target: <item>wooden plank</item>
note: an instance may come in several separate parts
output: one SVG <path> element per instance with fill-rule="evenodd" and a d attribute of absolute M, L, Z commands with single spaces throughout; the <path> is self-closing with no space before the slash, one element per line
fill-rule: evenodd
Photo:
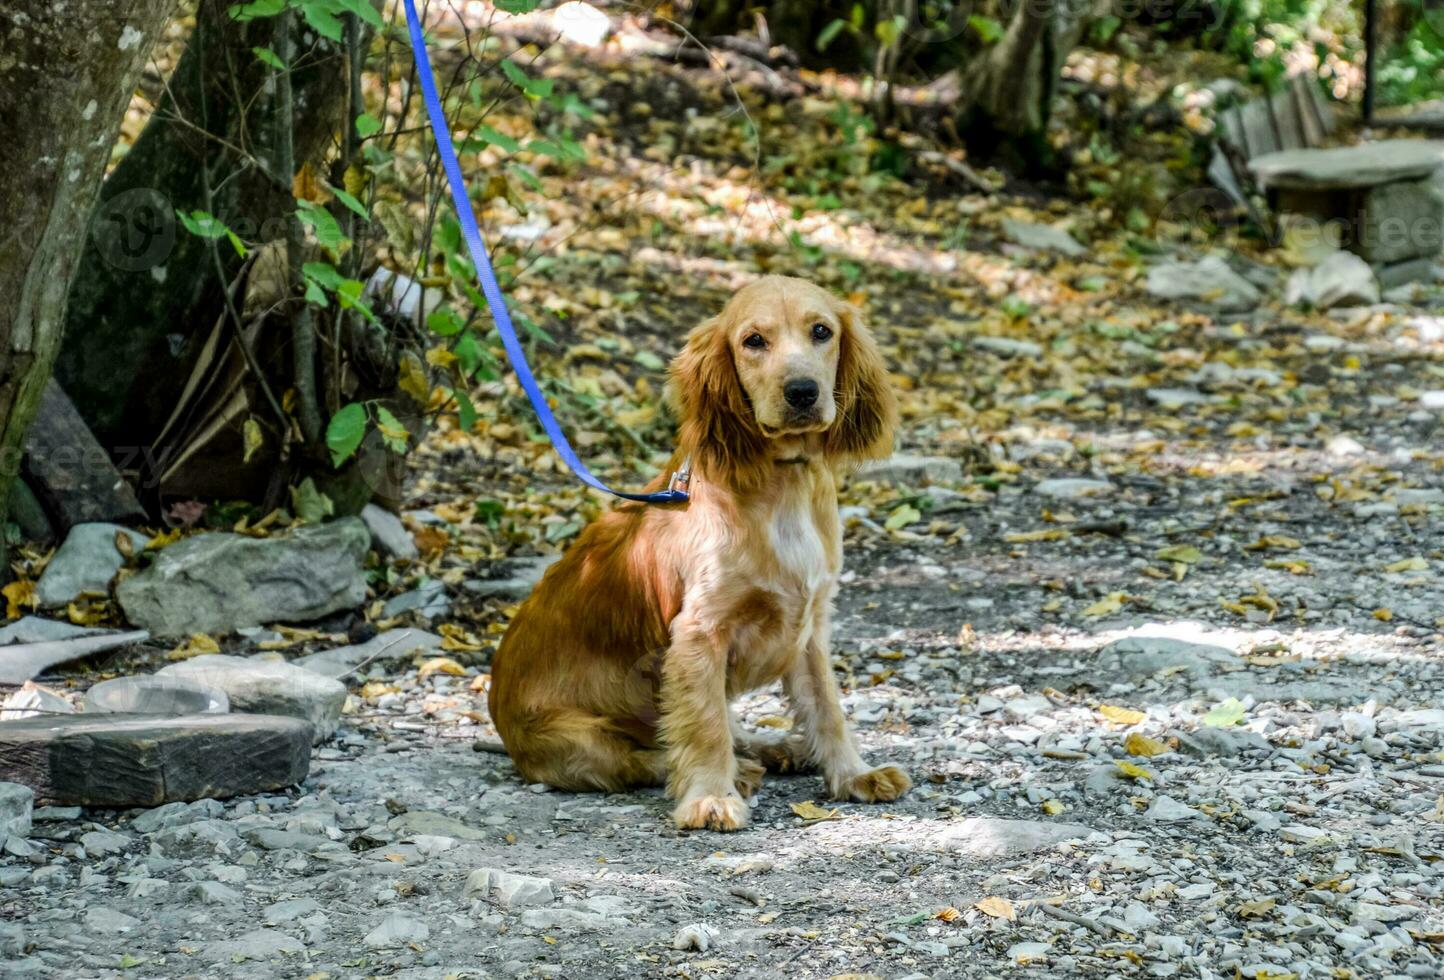
<path fill-rule="evenodd" d="M 225 797 L 284 788 L 302 782 L 309 771 L 312 727 L 302 719 L 244 714 L 200 714 L 173 717 L 111 714 L 40 717 L 0 723 L 0 781 L 18 782 L 34 790 L 37 803 L 112 807 L 157 806 L 166 802 Z"/>
<path fill-rule="evenodd" d="M 58 530 L 63 532 L 77 524 L 92 522 L 139 523 L 146 519 L 145 513 L 132 489 L 107 452 L 94 437 L 76 409 L 59 385 L 52 379 L 46 385 L 36 417 L 26 437 L 22 464 L 27 481 Z"/>

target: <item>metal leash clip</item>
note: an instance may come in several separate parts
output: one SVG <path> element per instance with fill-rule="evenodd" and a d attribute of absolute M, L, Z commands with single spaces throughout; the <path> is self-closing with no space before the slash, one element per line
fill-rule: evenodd
<path fill-rule="evenodd" d="M 683 461 L 680 468 L 672 473 L 668 486 L 669 490 L 677 493 L 688 494 L 691 472 L 691 465 L 690 456 Z"/>

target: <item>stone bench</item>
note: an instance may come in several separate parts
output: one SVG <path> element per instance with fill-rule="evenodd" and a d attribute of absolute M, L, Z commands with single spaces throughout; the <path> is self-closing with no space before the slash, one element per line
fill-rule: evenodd
<path fill-rule="evenodd" d="M 1371 263 L 1382 282 L 1400 282 L 1425 276 L 1444 245 L 1444 140 L 1394 139 L 1346 147 L 1284 150 L 1256 157 L 1247 164 L 1255 180 L 1266 194 L 1273 213 L 1297 215 L 1320 222 L 1320 233 L 1331 228 L 1341 244 Z"/>

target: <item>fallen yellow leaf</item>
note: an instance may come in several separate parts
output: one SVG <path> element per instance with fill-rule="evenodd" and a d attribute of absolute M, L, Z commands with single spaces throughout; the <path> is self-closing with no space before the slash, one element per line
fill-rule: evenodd
<path fill-rule="evenodd" d="M 1082 610 L 1082 616 L 1096 617 L 1114 614 L 1120 612 L 1124 601 L 1127 597 L 1126 593 L 1120 592 L 1115 592 Z"/>
<path fill-rule="evenodd" d="M 1384 567 L 1385 573 L 1398 573 L 1412 571 L 1427 571 L 1430 567 L 1428 561 L 1419 555 L 1409 558 L 1394 562 Z"/>
<path fill-rule="evenodd" d="M 791 810 L 806 822 L 817 822 L 840 819 L 840 808 L 829 809 L 819 806 L 810 800 L 806 802 L 791 804 Z"/>
<path fill-rule="evenodd" d="M 1133 763 L 1121 760 L 1115 760 L 1115 765 L 1125 777 L 1132 779 L 1152 780 L 1153 776 L 1149 771 L 1144 768 Z"/>
<path fill-rule="evenodd" d="M 1123 725 L 1135 725 L 1145 720 L 1146 714 L 1139 710 L 1110 705 L 1102 705 L 1096 710 L 1108 721 Z"/>
<path fill-rule="evenodd" d="M 451 676 L 463 676 L 466 672 L 464 667 L 456 661 L 447 657 L 436 657 L 426 660 L 420 667 L 418 673 L 418 680 L 425 680 L 435 674 L 439 673 Z"/>
<path fill-rule="evenodd" d="M 35 584 L 31 579 L 18 579 L 0 588 L 0 593 L 5 597 L 7 605 L 6 619 L 15 619 L 22 615 L 24 607 L 36 608 L 37 602 Z"/>
<path fill-rule="evenodd" d="M 1137 732 L 1132 732 L 1126 737 L 1124 745 L 1126 751 L 1133 756 L 1150 757 L 1167 752 L 1169 748 L 1162 742 Z"/>

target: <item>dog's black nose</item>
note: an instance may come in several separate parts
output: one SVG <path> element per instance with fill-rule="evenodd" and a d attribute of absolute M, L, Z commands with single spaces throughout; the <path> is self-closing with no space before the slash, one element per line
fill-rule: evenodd
<path fill-rule="evenodd" d="M 783 391 L 784 397 L 788 404 L 794 408 L 803 409 L 811 407 L 817 400 L 819 392 L 819 388 L 816 381 L 809 379 L 795 379 L 785 382 Z"/>

